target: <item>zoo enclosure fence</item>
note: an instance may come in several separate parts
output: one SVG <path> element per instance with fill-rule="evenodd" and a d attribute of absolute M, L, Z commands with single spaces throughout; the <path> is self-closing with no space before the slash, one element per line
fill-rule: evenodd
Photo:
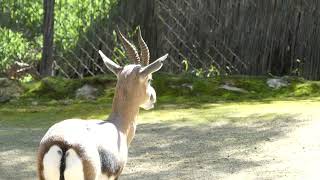
<path fill-rule="evenodd" d="M 121 64 L 127 63 L 124 52 L 117 39 L 114 31 L 118 25 L 131 41 L 137 44 L 136 28 L 140 25 L 142 30 L 142 34 L 149 47 L 151 54 L 151 61 L 166 53 L 170 54 L 167 64 L 163 70 L 172 73 L 190 72 L 200 76 L 210 77 L 218 75 L 232 75 L 236 74 L 255 75 L 292 75 L 304 77 L 308 79 L 320 79 L 320 35 L 320 1 L 314 0 L 307 1 L 301 0 L 264 0 L 260 1 L 246 0 L 139 0 L 132 1 L 128 0 L 120 0 L 116 2 L 89 0 L 90 6 L 84 8 L 82 3 L 72 4 L 68 1 L 56 0 L 57 5 L 55 11 L 61 14 L 55 18 L 55 26 L 64 29 L 68 29 L 67 25 L 79 23 L 75 28 L 76 36 L 70 36 L 56 31 L 54 43 L 54 63 L 55 75 L 70 78 L 80 78 L 108 73 L 97 52 L 99 48 L 115 61 Z M 67 17 L 75 9 L 79 9 L 77 22 Z M 83 8 L 87 9 L 86 13 L 80 13 Z"/>

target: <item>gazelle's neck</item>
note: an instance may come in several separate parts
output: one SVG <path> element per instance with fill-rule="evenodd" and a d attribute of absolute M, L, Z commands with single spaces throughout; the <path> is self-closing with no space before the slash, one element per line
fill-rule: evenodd
<path fill-rule="evenodd" d="M 112 107 L 112 111 L 108 119 L 109 121 L 117 126 L 119 130 L 127 136 L 127 143 L 130 144 L 135 134 L 136 126 L 136 121 L 138 117 L 139 111 L 139 105 L 133 101 L 135 99 L 131 99 L 116 90 L 113 100 Z"/>

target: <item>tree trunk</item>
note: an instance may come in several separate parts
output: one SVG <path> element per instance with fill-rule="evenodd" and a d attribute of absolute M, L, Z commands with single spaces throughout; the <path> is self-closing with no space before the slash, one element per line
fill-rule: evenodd
<path fill-rule="evenodd" d="M 44 15 L 43 24 L 43 41 L 42 60 L 40 66 L 40 73 L 41 77 L 53 76 L 53 47 L 54 27 L 54 8 L 55 0 L 43 0 Z"/>

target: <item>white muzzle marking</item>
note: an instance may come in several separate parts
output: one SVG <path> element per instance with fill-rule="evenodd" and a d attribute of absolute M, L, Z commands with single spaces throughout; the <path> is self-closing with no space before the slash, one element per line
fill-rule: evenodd
<path fill-rule="evenodd" d="M 154 104 L 156 101 L 156 93 L 154 89 L 155 88 L 152 88 L 149 84 L 147 91 L 148 97 L 149 97 L 148 101 L 140 106 L 141 107 L 146 110 L 150 110 L 150 109 L 154 108 Z"/>

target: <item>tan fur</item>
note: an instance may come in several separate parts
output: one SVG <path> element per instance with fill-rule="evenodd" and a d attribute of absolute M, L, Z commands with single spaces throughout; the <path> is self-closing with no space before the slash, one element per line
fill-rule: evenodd
<path fill-rule="evenodd" d="M 138 65 L 130 75 L 128 75 L 128 72 L 121 72 L 118 78 L 119 79 L 116 88 L 115 96 L 114 96 L 112 108 L 112 112 L 109 118 L 111 121 L 118 120 L 121 125 L 119 127 L 122 132 L 126 134 L 127 138 L 127 142 L 130 144 L 135 133 L 136 125 L 136 120 L 138 116 L 139 110 L 139 106 L 148 100 L 147 92 L 146 89 L 148 85 L 148 80 L 151 76 L 141 79 L 138 73 L 140 69 Z"/>
<path fill-rule="evenodd" d="M 130 144 L 135 134 L 136 126 L 136 121 L 138 116 L 139 110 L 139 106 L 148 100 L 146 89 L 148 85 L 148 79 L 150 76 L 143 78 L 142 79 L 139 75 L 140 66 L 134 66 L 133 69 L 127 68 L 129 69 L 124 68 L 124 70 L 118 76 L 118 80 L 112 106 L 112 111 L 107 121 L 114 124 L 120 132 L 121 132 L 125 135 L 127 147 Z M 72 148 L 76 151 L 79 157 L 81 157 L 83 164 L 83 171 L 85 175 L 85 180 L 89 180 L 93 179 L 96 175 L 96 171 L 93 165 L 90 161 L 86 159 L 83 150 L 79 144 L 70 144 L 70 142 L 66 141 L 64 137 L 57 135 L 53 136 L 48 136 L 47 139 L 43 139 L 40 145 L 38 153 L 38 171 L 40 180 L 44 180 L 43 169 L 43 158 L 44 156 L 52 145 L 57 145 L 61 148 L 67 149 Z M 119 176 L 121 172 L 123 167 L 122 167 L 120 171 L 115 175 Z"/>

